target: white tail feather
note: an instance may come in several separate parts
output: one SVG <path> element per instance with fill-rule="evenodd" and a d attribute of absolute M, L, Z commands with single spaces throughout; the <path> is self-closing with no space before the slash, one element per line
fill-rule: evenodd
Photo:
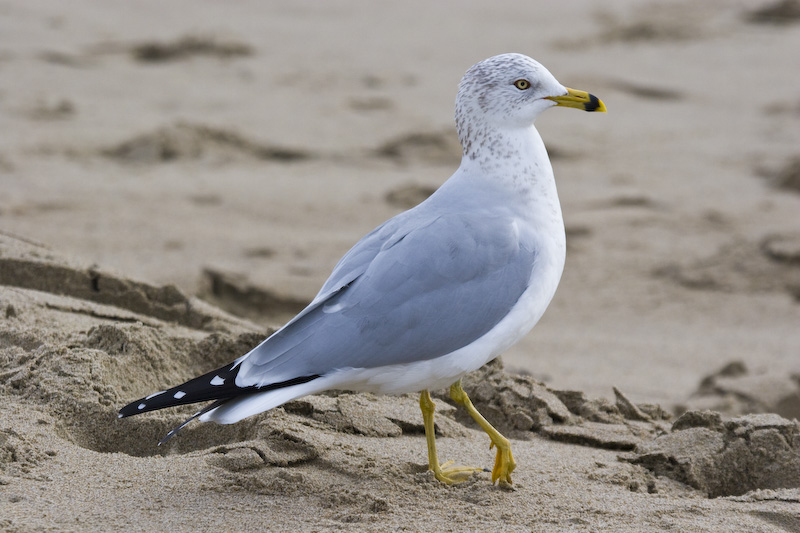
<path fill-rule="evenodd" d="M 200 416 L 199 420 L 203 422 L 213 421 L 222 424 L 231 424 L 253 415 L 272 409 L 292 400 L 303 396 L 320 392 L 331 388 L 331 379 L 319 378 L 309 382 L 273 390 L 262 393 L 249 394 L 232 399 Z"/>

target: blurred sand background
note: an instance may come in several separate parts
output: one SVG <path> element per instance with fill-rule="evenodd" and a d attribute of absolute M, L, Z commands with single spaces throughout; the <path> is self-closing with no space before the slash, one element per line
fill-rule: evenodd
<path fill-rule="evenodd" d="M 800 432 L 789 420 L 800 416 L 800 6 L 792 1 L 670 1 L 431 3 L 189 2 L 0 1 L 0 392 L 4 399 L 0 444 L 0 527 L 11 530 L 212 529 L 455 529 L 571 531 L 728 530 L 799 531 L 800 475 Z M 535 330 L 503 357 L 506 373 L 495 377 L 502 391 L 522 382 L 539 404 L 520 397 L 500 405 L 488 390 L 481 401 L 516 430 L 517 491 L 502 491 L 482 478 L 465 487 L 445 488 L 425 477 L 425 446 L 413 396 L 398 402 L 361 396 L 321 397 L 258 418 L 236 429 L 198 426 L 165 451 L 151 445 L 182 413 L 116 422 L 115 407 L 233 359 L 309 302 L 341 255 L 375 225 L 422 200 L 454 171 L 461 157 L 452 119 L 457 84 L 467 67 L 488 56 L 512 51 L 534 56 L 565 85 L 597 94 L 609 107 L 607 116 L 552 109 L 536 122 L 551 154 L 567 227 L 568 261 L 556 298 Z M 714 482 L 669 475 L 646 461 L 617 461 L 620 451 L 646 457 L 648 442 L 680 433 L 651 403 L 674 415 L 693 408 L 714 408 L 726 419 L 748 413 L 777 413 L 784 417 L 725 425 L 726 444 L 740 426 L 781 433 L 790 449 L 783 456 L 766 444 L 768 468 L 789 473 L 758 482 Z M 441 425 L 446 453 L 458 462 L 490 463 L 485 438 L 464 420 L 446 412 Z M 717 435 L 724 424 L 706 417 L 687 426 Z"/>

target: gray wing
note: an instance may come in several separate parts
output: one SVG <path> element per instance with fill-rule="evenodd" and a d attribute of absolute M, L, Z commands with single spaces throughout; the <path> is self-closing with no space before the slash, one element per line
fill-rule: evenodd
<path fill-rule="evenodd" d="M 306 375 L 324 375 L 338 368 L 366 368 L 431 359 L 447 354 L 470 343 L 490 330 L 505 316 L 528 286 L 536 254 L 535 243 L 523 237 L 512 216 L 492 216 L 485 212 L 424 214 L 412 210 L 392 219 L 365 237 L 341 260 L 315 300 L 300 314 L 238 362 L 241 366 L 236 381 L 237 386 L 262 386 Z"/>

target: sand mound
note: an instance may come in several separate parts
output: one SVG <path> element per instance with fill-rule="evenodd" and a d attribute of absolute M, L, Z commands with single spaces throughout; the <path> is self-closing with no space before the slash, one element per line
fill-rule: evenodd
<path fill-rule="evenodd" d="M 204 287 L 202 294 L 204 299 L 231 313 L 259 321 L 273 321 L 277 315 L 295 315 L 308 305 L 307 301 L 289 296 L 281 295 L 270 289 L 252 284 L 243 276 L 213 268 L 207 267 L 203 270 L 203 278 Z"/>
<path fill-rule="evenodd" d="M 400 164 L 408 164 L 412 162 L 452 166 L 460 163 L 462 152 L 461 147 L 455 132 L 450 127 L 446 131 L 438 132 L 426 132 L 412 133 L 389 140 L 375 150 L 375 156 L 385 158 Z"/>
<path fill-rule="evenodd" d="M 148 41 L 132 46 L 130 50 L 133 57 L 138 61 L 147 63 L 186 60 L 197 56 L 214 57 L 224 59 L 253 55 L 253 48 L 246 44 L 231 40 L 223 40 L 210 36 L 189 35 L 170 42 Z"/>
<path fill-rule="evenodd" d="M 762 24 L 785 25 L 800 22 L 800 2 L 797 0 L 779 0 L 746 13 L 745 18 L 749 22 Z"/>
<path fill-rule="evenodd" d="M 179 122 L 137 136 L 113 146 L 102 149 L 100 153 L 115 161 L 130 164 L 154 164 L 185 159 L 210 159 L 214 161 L 223 161 L 237 157 L 283 162 L 291 162 L 308 159 L 311 155 L 302 150 L 268 145 L 254 141 L 234 131 L 202 125 Z"/>
<path fill-rule="evenodd" d="M 176 322 L 187 327 L 210 330 L 227 329 L 232 324 L 238 324 L 237 319 L 220 312 L 196 298 L 188 297 L 174 286 L 157 287 L 118 276 L 114 273 L 91 265 L 80 264 L 64 257 L 43 246 L 0 232 L 0 285 L 64 296 L 74 299 L 69 301 L 56 299 L 58 303 L 51 303 L 50 307 L 62 305 L 64 311 L 86 314 L 126 322 L 154 319 Z M 110 308 L 92 306 L 84 301 L 114 307 Z M 15 313 L 13 304 L 6 308 L 6 314 Z"/>
<path fill-rule="evenodd" d="M 4 235 L 0 238 L 0 293 L 6 319 L 0 333 L 2 356 L 0 391 L 24 402 L 43 406 L 56 417 L 69 438 L 80 445 L 98 451 L 120 451 L 136 455 L 155 454 L 136 433 L 154 437 L 164 433 L 176 419 L 175 415 L 162 419 L 143 419 L 126 428 L 116 422 L 116 410 L 130 398 L 150 392 L 154 386 L 188 378 L 204 369 L 230 361 L 260 341 L 264 334 L 256 332 L 256 327 L 184 294 L 174 287 L 155 287 L 121 277 L 102 269 L 78 264 L 42 247 Z"/>
<path fill-rule="evenodd" d="M 724 422 L 719 414 L 709 411 L 689 411 L 675 422 L 670 433 L 638 447 L 633 463 L 643 465 L 659 476 L 666 476 L 701 490 L 711 497 L 738 495 L 757 489 L 800 488 L 800 422 L 787 420 L 775 414 L 749 415 Z"/>
<path fill-rule="evenodd" d="M 718 371 L 702 379 L 698 389 L 685 404 L 678 406 L 678 411 L 699 410 L 713 410 L 729 416 L 737 416 L 750 413 L 774 413 L 789 419 L 800 419 L 800 367 L 796 373 L 785 373 L 768 369 L 758 373 L 750 371 L 743 362 L 735 361 L 726 365 Z"/>
<path fill-rule="evenodd" d="M 757 171 L 760 174 L 767 178 L 768 182 L 773 186 L 777 188 L 794 192 L 800 192 L 800 156 L 796 156 L 787 160 L 782 167 L 770 170 L 764 169 Z"/>
<path fill-rule="evenodd" d="M 672 264 L 660 268 L 655 272 L 656 276 L 670 279 L 687 288 L 731 292 L 765 292 L 779 291 L 789 293 L 795 299 L 800 299 L 800 238 L 794 232 L 778 235 L 766 235 L 757 242 L 738 240 L 725 245 L 708 257 L 683 264 Z"/>

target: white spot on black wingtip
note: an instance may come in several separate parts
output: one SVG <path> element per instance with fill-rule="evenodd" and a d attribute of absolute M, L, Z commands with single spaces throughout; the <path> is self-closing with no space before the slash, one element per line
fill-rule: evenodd
<path fill-rule="evenodd" d="M 176 399 L 180 399 L 187 395 L 186 394 L 184 391 L 183 391 L 178 391 L 172 396 Z"/>
<path fill-rule="evenodd" d="M 141 410 L 145 408 L 146 406 L 146 404 L 144 403 L 140 403 L 137 407 L 138 410 Z"/>
<path fill-rule="evenodd" d="M 123 415 L 122 414 L 118 414 L 118 419 L 124 418 L 123 417 Z"/>
<path fill-rule="evenodd" d="M 217 386 L 222 385 L 225 383 L 225 379 L 217 375 L 215 375 L 215 377 L 211 380 L 210 384 L 213 386 Z"/>
<path fill-rule="evenodd" d="M 167 391 L 160 391 L 155 393 L 154 393 L 146 397 L 145 396 L 145 400 L 148 400 L 162 394 L 166 392 Z"/>

